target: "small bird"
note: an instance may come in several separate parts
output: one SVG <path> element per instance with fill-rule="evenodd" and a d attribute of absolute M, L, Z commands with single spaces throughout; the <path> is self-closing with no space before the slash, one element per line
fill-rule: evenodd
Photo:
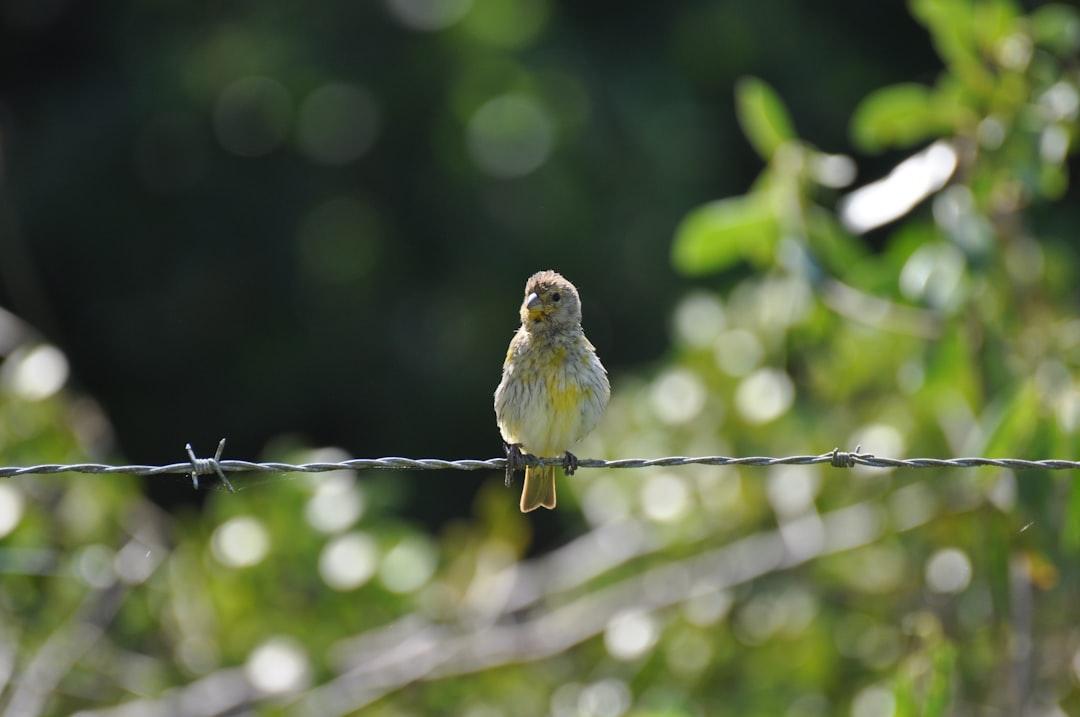
<path fill-rule="evenodd" d="M 563 453 L 563 467 L 568 476 L 576 470 L 577 458 L 568 450 L 595 428 L 611 395 L 607 374 L 581 327 L 581 304 L 576 287 L 555 271 L 541 271 L 528 278 L 520 311 L 521 325 L 510 343 L 503 367 L 502 379 L 495 392 L 494 404 L 498 427 L 508 450 L 508 474 L 521 461 L 521 450 L 541 458 Z M 521 512 L 529 512 L 539 507 L 552 509 L 556 506 L 555 465 L 526 466 L 520 505 Z"/>

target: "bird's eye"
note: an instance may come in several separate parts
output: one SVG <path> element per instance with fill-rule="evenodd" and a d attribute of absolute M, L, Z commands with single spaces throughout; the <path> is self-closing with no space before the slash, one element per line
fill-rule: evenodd
<path fill-rule="evenodd" d="M 552 300 L 555 302 L 559 302 L 561 298 L 560 293 L 556 292 L 552 295 Z"/>

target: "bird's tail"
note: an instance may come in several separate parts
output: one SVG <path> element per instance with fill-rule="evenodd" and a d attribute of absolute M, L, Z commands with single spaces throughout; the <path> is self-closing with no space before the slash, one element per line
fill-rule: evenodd
<path fill-rule="evenodd" d="M 549 509 L 554 509 L 556 505 L 555 476 L 555 465 L 526 467 L 520 506 L 521 512 L 529 512 L 541 507 Z"/>

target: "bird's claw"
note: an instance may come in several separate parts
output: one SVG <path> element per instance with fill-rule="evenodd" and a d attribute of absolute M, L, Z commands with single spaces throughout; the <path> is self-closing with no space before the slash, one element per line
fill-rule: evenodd
<path fill-rule="evenodd" d="M 521 448 L 521 444 L 505 444 L 506 456 L 505 479 L 505 485 L 508 487 L 512 486 L 514 473 L 518 470 L 523 468 L 525 464 Z"/>
<path fill-rule="evenodd" d="M 579 466 L 579 459 L 573 454 L 568 451 L 564 452 L 562 468 L 567 476 L 571 476 L 575 473 Z"/>

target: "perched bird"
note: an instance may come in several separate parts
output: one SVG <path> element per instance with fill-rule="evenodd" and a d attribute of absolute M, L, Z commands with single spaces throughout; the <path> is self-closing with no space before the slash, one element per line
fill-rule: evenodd
<path fill-rule="evenodd" d="M 508 471 L 521 459 L 521 450 L 542 458 L 562 454 L 565 473 L 572 475 L 577 466 L 577 458 L 568 450 L 596 427 L 611 394 L 607 373 L 581 328 L 581 305 L 577 290 L 569 281 L 554 271 L 541 271 L 528 278 L 520 311 L 521 325 L 511 341 L 503 366 L 502 379 L 493 396 L 498 427 L 508 449 Z M 520 506 L 522 513 L 541 507 L 552 509 L 556 506 L 555 465 L 526 467 Z"/>

